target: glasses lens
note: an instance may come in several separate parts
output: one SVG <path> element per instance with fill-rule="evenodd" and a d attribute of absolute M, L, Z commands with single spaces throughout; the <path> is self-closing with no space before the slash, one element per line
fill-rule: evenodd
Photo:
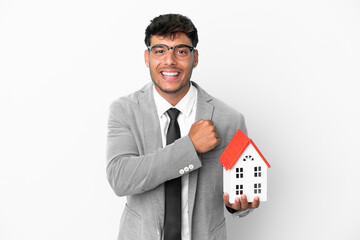
<path fill-rule="evenodd" d="M 188 46 L 184 45 L 177 45 L 174 49 L 175 56 L 180 58 L 184 58 L 189 56 L 190 54 L 190 48 Z"/>
<path fill-rule="evenodd" d="M 165 46 L 159 45 L 154 45 L 151 49 L 151 53 L 152 53 L 154 57 L 159 58 L 160 58 L 166 55 L 168 50 Z"/>

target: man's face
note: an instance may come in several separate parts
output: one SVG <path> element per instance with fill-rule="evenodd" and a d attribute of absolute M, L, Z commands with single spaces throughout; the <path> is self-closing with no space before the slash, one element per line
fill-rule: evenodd
<path fill-rule="evenodd" d="M 189 56 L 185 58 L 181 59 L 175 57 L 173 48 L 164 56 L 164 57 L 160 59 L 156 58 L 153 54 L 146 50 L 144 54 L 147 67 L 149 67 L 151 77 L 156 89 L 163 97 L 169 94 L 173 95 L 172 98 L 175 95 L 182 98 L 187 92 L 190 86 L 190 80 L 193 68 L 197 66 L 198 60 L 198 51 L 191 52 Z M 183 33 L 177 33 L 174 38 L 165 38 L 161 36 L 156 35 L 151 37 L 151 45 L 160 44 L 164 44 L 170 47 L 180 44 L 184 44 L 192 47 L 191 40 Z"/>

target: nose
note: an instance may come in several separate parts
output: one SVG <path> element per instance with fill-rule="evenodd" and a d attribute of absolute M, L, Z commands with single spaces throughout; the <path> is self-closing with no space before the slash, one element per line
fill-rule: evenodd
<path fill-rule="evenodd" d="M 168 51 L 164 58 L 164 63 L 168 65 L 172 65 L 176 64 L 176 59 L 174 54 L 174 50 L 172 49 L 168 50 Z"/>

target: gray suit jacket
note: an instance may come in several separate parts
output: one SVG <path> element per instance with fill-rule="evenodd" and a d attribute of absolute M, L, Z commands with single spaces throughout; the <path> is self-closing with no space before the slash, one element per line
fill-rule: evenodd
<path fill-rule="evenodd" d="M 189 219 L 192 240 L 222 240 L 226 239 L 226 231 L 224 214 L 223 191 L 223 169 L 218 159 L 238 128 L 246 133 L 246 128 L 244 118 L 241 114 L 217 99 L 212 97 L 196 84 L 192 83 L 198 89 L 198 97 L 196 119 L 213 120 L 221 139 L 221 143 L 209 152 L 199 155 L 195 150 L 190 138 L 186 136 L 163 148 L 160 130 L 160 125 L 152 92 L 152 83 L 149 83 L 139 91 L 115 101 L 111 104 L 108 125 L 107 154 L 107 177 L 110 184 L 117 196 L 127 196 L 127 202 L 121 219 L 119 235 L 118 239 L 131 240 L 148 240 L 162 239 L 164 216 L 164 182 L 182 176 L 178 171 L 193 164 L 193 168 L 189 172 L 189 190 L 188 197 Z"/>

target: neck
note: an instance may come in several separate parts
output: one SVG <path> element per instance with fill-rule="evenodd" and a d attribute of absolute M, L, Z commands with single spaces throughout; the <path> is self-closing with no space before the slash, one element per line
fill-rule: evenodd
<path fill-rule="evenodd" d="M 164 92 L 155 85 L 155 88 L 156 90 L 159 94 L 161 96 L 168 102 L 173 106 L 176 106 L 179 101 L 186 95 L 190 88 L 190 84 L 191 84 L 190 82 L 189 85 L 188 85 L 184 87 L 179 91 L 175 93 L 168 93 Z"/>

